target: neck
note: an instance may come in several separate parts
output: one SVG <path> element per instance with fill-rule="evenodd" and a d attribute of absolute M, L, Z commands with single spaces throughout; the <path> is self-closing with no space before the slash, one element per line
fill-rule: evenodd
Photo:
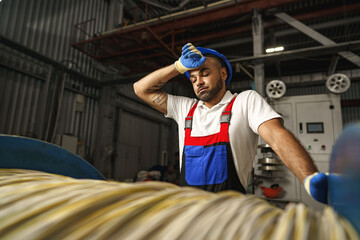
<path fill-rule="evenodd" d="M 224 89 L 224 90 L 218 93 L 216 97 L 209 101 L 205 102 L 204 103 L 205 106 L 209 108 L 211 108 L 220 102 L 224 96 L 226 92 L 226 89 Z"/>

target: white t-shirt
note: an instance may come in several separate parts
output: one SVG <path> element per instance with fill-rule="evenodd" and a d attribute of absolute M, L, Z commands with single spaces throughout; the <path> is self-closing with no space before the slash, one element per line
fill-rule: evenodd
<path fill-rule="evenodd" d="M 281 118 L 259 94 L 252 90 L 248 90 L 240 93 L 237 97 L 232 108 L 232 114 L 229 127 L 229 133 L 230 143 L 234 160 L 234 164 L 241 183 L 246 189 L 250 178 L 253 162 L 256 152 L 258 141 L 258 127 L 265 121 L 275 118 Z M 220 121 L 221 115 L 225 108 L 235 95 L 227 91 L 222 100 L 210 109 L 204 105 L 203 101 L 200 100 L 193 116 L 191 136 L 205 136 L 220 132 Z M 196 99 L 172 95 L 168 94 L 167 111 L 166 117 L 174 119 L 178 123 L 179 135 L 180 168 L 182 165 L 182 156 L 184 145 L 184 130 L 185 118 L 191 108 L 198 100 Z"/>

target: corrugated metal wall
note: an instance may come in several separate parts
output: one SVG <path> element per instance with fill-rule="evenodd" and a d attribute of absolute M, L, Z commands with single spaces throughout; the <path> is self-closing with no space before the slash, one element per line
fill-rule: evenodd
<path fill-rule="evenodd" d="M 95 139 L 97 128 L 97 122 L 99 107 L 99 89 L 95 87 L 84 86 L 80 80 L 72 79 L 70 75 L 66 77 L 66 85 L 61 99 L 54 99 L 55 106 L 61 100 L 61 104 L 56 123 L 56 128 L 53 126 L 48 126 L 50 117 L 57 114 L 43 114 L 43 106 L 47 104 L 44 102 L 45 80 L 31 77 L 4 67 L 0 67 L 0 133 L 11 134 L 38 138 L 56 142 L 59 135 L 66 134 L 76 136 L 83 143 L 84 149 L 86 155 L 92 154 L 95 148 Z M 81 102 L 77 101 L 80 95 Z M 69 85 L 68 83 L 72 83 L 75 87 Z M 79 109 L 78 105 L 82 106 Z M 57 109 L 52 110 L 57 112 Z"/>
<path fill-rule="evenodd" d="M 99 88 L 86 83 L 86 80 L 64 73 L 58 69 L 53 69 L 50 65 L 0 43 L 0 133 L 20 135 L 46 139 L 46 135 L 55 142 L 58 135 L 69 134 L 77 136 L 82 143 L 85 151 L 84 155 L 91 155 L 95 147 L 95 136 L 97 128 L 97 120 L 99 109 Z M 96 19 L 95 32 L 101 32 L 106 30 L 106 21 L 109 2 L 101 0 L 3 0 L 0 4 L 0 35 L 24 46 L 53 60 L 67 65 L 71 64 L 72 69 L 80 72 L 89 77 L 100 79 L 101 72 L 93 67 L 93 60 L 71 47 L 73 39 L 74 24 L 90 19 Z M 52 90 L 61 88 L 63 94 L 57 95 Z M 49 99 L 53 102 L 53 107 L 45 110 L 45 106 L 49 106 Z M 52 120 L 52 125 L 48 125 L 50 116 L 57 118 Z M 78 95 L 84 96 L 83 100 L 78 101 Z M 48 79 L 50 85 L 46 85 Z"/>
<path fill-rule="evenodd" d="M 178 150 L 177 139 L 177 133 L 173 127 L 175 128 L 175 122 L 164 117 L 164 115 L 153 109 L 135 96 L 133 89 L 132 84 L 123 84 L 117 88 L 117 98 L 116 103 L 118 124 L 114 131 L 116 135 L 115 153 L 115 158 L 113 164 L 116 169 L 109 178 L 120 180 L 134 178 L 139 171 L 143 170 L 147 171 L 152 167 L 156 165 L 167 165 L 167 162 L 174 163 L 173 155 Z"/>
<path fill-rule="evenodd" d="M 74 85 L 83 86 L 78 93 L 72 90 L 64 90 L 64 94 L 61 103 L 61 110 L 60 110 L 54 137 L 65 134 L 77 136 L 79 141 L 80 142 L 84 152 L 78 152 L 78 154 L 84 154 L 88 160 L 93 158 L 94 153 L 96 146 L 96 135 L 98 126 L 99 100 L 100 90 L 94 87 L 85 87 L 80 81 L 70 80 Z"/>
<path fill-rule="evenodd" d="M 101 32 L 106 30 L 107 5 L 107 1 L 101 0 L 3 0 L 0 4 L 0 34 L 33 50 L 51 58 L 59 62 L 69 60 L 78 64 L 84 74 L 94 77 L 100 76 L 96 69 L 92 67 L 92 60 L 80 52 L 71 47 L 74 34 L 73 32 L 75 24 L 94 18 L 96 19 L 95 32 Z"/>

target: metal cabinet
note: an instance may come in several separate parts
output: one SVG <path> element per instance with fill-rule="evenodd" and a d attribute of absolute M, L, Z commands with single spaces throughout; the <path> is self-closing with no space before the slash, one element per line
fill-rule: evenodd
<path fill-rule="evenodd" d="M 270 102 L 273 107 L 284 119 L 284 126 L 298 138 L 300 142 L 308 152 L 312 158 L 319 171 L 325 172 L 329 172 L 329 163 L 333 145 L 341 131 L 342 127 L 340 96 L 332 94 L 322 94 L 320 95 L 314 95 L 285 97 L 273 100 Z M 279 184 L 283 191 L 277 198 L 271 200 L 285 203 L 289 201 L 302 202 L 310 207 L 320 210 L 324 206 L 309 197 L 304 188 L 302 183 L 284 166 L 279 171 L 265 171 L 261 170 L 259 160 L 265 156 L 259 147 L 254 163 L 254 173 L 257 185 L 254 189 L 255 195 L 263 196 L 262 192 L 259 186 L 262 185 L 269 187 L 274 184 Z M 263 139 L 259 139 L 259 145 L 264 144 Z"/>

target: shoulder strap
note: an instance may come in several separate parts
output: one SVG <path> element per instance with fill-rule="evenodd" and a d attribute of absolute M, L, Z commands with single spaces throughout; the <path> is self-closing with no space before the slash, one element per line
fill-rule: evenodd
<path fill-rule="evenodd" d="M 186 118 L 185 119 L 185 129 L 192 128 L 192 118 L 195 110 L 198 104 L 198 102 L 195 103 L 195 104 L 190 110 Z"/>
<path fill-rule="evenodd" d="M 221 120 L 220 122 L 223 123 L 230 123 L 231 117 L 231 112 L 233 104 L 237 96 L 235 96 L 231 101 L 226 108 L 222 113 Z"/>
<path fill-rule="evenodd" d="M 220 122 L 223 123 L 229 123 L 231 118 L 231 112 L 233 104 L 236 98 L 236 95 L 231 101 L 226 108 L 222 113 L 221 120 Z M 195 110 L 198 104 L 198 101 L 190 110 L 186 118 L 185 119 L 185 129 L 191 129 L 192 127 L 192 118 Z"/>

